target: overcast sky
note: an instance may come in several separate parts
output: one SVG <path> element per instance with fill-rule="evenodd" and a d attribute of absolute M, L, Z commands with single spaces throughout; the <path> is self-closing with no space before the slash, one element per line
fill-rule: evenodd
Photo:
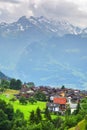
<path fill-rule="evenodd" d="M 61 18 L 67 20 L 71 23 L 75 24 L 75 25 L 84 27 L 87 26 L 87 0 L 0 0 L 0 22 L 11 22 L 15 21 L 20 17 L 26 15 L 27 17 L 32 16 L 44 16 L 48 18 L 49 18 L 49 17 L 54 19 L 57 18 Z"/>

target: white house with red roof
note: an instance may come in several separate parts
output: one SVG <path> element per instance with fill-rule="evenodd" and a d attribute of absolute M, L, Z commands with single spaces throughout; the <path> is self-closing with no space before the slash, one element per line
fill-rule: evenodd
<path fill-rule="evenodd" d="M 47 103 L 47 106 L 50 111 L 59 112 L 64 112 L 66 110 L 66 106 L 67 100 L 65 97 L 54 97 L 53 100 L 53 102 L 51 102 Z"/>

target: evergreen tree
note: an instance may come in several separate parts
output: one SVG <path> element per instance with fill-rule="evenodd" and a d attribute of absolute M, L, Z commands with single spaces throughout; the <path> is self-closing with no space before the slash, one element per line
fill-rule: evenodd
<path fill-rule="evenodd" d="M 71 114 L 71 110 L 70 107 L 68 107 L 65 113 L 66 115 L 70 115 Z"/>
<path fill-rule="evenodd" d="M 16 87 L 16 79 L 11 79 L 10 84 L 10 89 L 15 89 Z"/>
<path fill-rule="evenodd" d="M 4 112 L 6 107 L 7 106 L 5 101 L 1 99 L 0 100 L 0 110 L 1 108 Z"/>
<path fill-rule="evenodd" d="M 36 121 L 36 119 L 34 111 L 32 109 L 29 120 L 31 124 L 34 124 Z"/>
<path fill-rule="evenodd" d="M 21 80 L 17 79 L 19 80 L 16 80 L 16 88 L 17 90 L 21 89 L 22 85 L 22 84 Z"/>
<path fill-rule="evenodd" d="M 11 79 L 10 84 L 10 88 L 13 89 L 17 90 L 21 89 L 22 85 L 22 84 L 21 80 L 17 79 L 18 80 L 14 79 Z"/>
<path fill-rule="evenodd" d="M 80 108 L 80 103 L 77 104 L 77 110 L 76 108 L 77 114 L 78 114 L 80 110 L 81 106 Z"/>
<path fill-rule="evenodd" d="M 4 79 L 1 80 L 1 85 L 0 83 L 1 88 L 5 89 L 9 88 L 9 81 Z"/>
<path fill-rule="evenodd" d="M 7 104 L 6 109 L 5 107 L 5 112 L 7 115 L 9 120 L 12 120 L 14 115 L 14 110 L 12 105 L 11 104 Z"/>
<path fill-rule="evenodd" d="M 64 122 L 61 117 L 58 117 L 52 120 L 52 121 L 56 129 L 57 128 L 61 127 L 61 126 Z"/>
<path fill-rule="evenodd" d="M 61 88 L 61 89 L 65 89 L 65 88 L 64 84 Z"/>
<path fill-rule="evenodd" d="M 44 115 L 45 113 L 45 117 L 47 120 L 51 120 L 51 116 L 49 111 L 47 106 L 45 109 Z"/>
<path fill-rule="evenodd" d="M 17 109 L 14 115 L 14 119 L 18 118 L 23 119 L 24 119 L 24 114 L 18 109 Z"/>
<path fill-rule="evenodd" d="M 75 115 L 79 113 L 81 106 L 80 108 L 80 103 L 78 103 L 76 109 L 73 113 L 74 115 L 75 113 Z"/>
<path fill-rule="evenodd" d="M 48 121 L 44 121 L 43 123 L 42 121 L 42 130 L 57 130 L 54 126 L 52 122 Z"/>
<path fill-rule="evenodd" d="M 37 124 L 41 122 L 42 118 L 41 113 L 41 109 L 40 111 L 39 106 L 36 110 L 36 122 Z"/>
<path fill-rule="evenodd" d="M 11 122 L 8 120 L 2 120 L 4 121 L 0 122 L 0 130 L 11 130 Z"/>
<path fill-rule="evenodd" d="M 0 109 L 0 122 L 1 122 L 8 119 L 6 114 L 5 114 L 3 110 Z"/>

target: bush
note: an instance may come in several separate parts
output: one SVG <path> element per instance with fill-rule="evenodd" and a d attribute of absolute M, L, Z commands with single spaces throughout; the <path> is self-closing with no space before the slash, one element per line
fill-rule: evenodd
<path fill-rule="evenodd" d="M 27 104 L 27 102 L 26 98 L 22 96 L 22 97 L 19 98 L 19 102 L 23 105 Z"/>
<path fill-rule="evenodd" d="M 35 98 L 33 97 L 31 97 L 27 100 L 32 104 L 33 104 L 37 102 Z"/>

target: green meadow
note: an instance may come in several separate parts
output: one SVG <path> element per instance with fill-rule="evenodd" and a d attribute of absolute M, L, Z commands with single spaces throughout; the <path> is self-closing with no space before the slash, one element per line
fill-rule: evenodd
<path fill-rule="evenodd" d="M 38 102 L 33 104 L 29 103 L 25 105 L 20 104 L 19 101 L 20 100 L 13 101 L 15 102 L 9 100 L 13 97 L 13 93 L 14 95 L 16 91 L 13 91 L 13 89 L 11 94 L 11 90 L 8 92 L 6 92 L 2 94 L 0 94 L 0 99 L 2 99 L 6 101 L 8 103 L 12 104 L 14 108 L 15 112 L 18 108 L 22 113 L 23 111 L 25 119 L 28 119 L 31 111 L 34 110 L 34 111 L 39 107 L 41 110 L 42 112 L 44 110 L 46 106 L 46 102 L 42 102 L 38 101 Z"/>
<path fill-rule="evenodd" d="M 46 103 L 44 102 L 39 102 L 32 104 L 29 103 L 25 105 L 20 104 L 19 101 L 16 101 L 13 103 L 12 104 L 14 108 L 14 110 L 20 109 L 20 111 L 24 113 L 25 120 L 26 119 L 28 119 L 31 111 L 34 110 L 35 111 L 38 107 L 43 111 L 46 106 Z"/>

